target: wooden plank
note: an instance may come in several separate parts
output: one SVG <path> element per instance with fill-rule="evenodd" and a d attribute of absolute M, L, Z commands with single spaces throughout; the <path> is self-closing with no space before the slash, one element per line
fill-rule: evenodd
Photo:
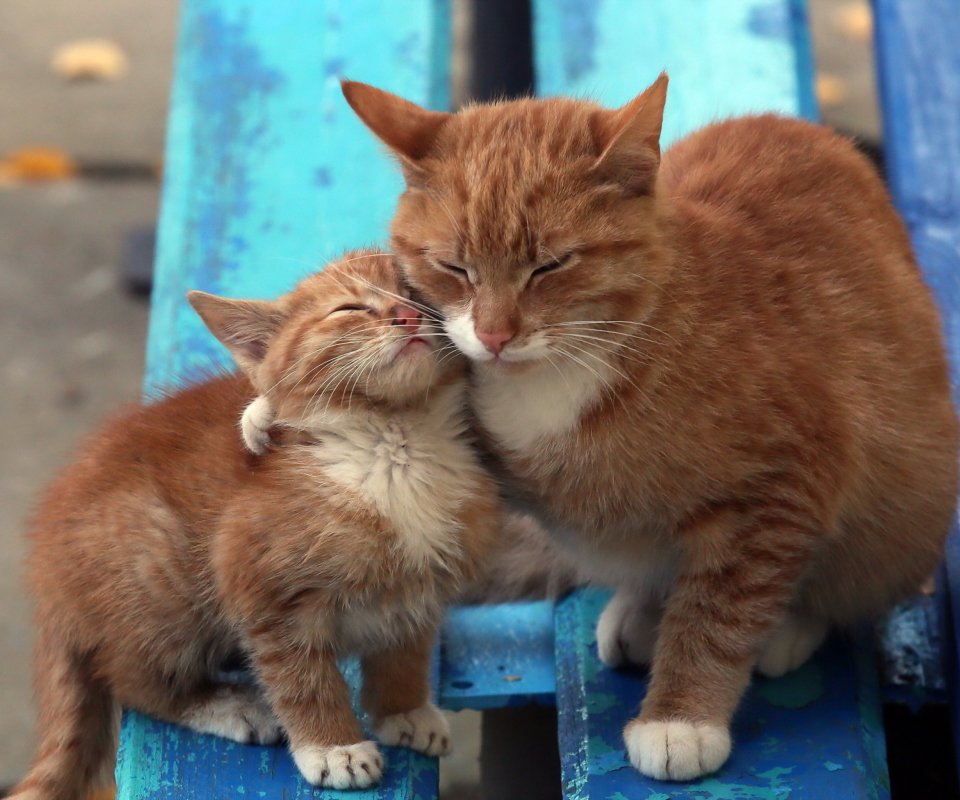
<path fill-rule="evenodd" d="M 633 98 L 665 68 L 672 77 L 664 122 L 664 144 L 716 119 L 753 112 L 774 110 L 815 119 L 816 107 L 812 87 L 812 60 L 804 0 L 671 0 L 663 2 L 628 0 L 533 0 L 536 94 L 590 96 L 607 105 L 619 105 Z"/>
<path fill-rule="evenodd" d="M 314 788 L 302 779 L 286 748 L 243 745 L 160 722 L 130 710 L 124 714 L 117 770 L 118 800 L 167 800 L 174 797 L 195 800 L 248 797 L 266 800 L 315 800 L 319 798 L 349 798 L 353 800 L 424 800 L 438 795 L 438 761 L 407 749 L 380 747 L 387 764 L 382 784 L 372 790 L 343 792 Z"/>
<path fill-rule="evenodd" d="M 884 133 L 887 173 L 895 203 L 907 222 L 920 265 L 938 300 L 944 320 L 944 328 L 955 384 L 960 373 L 960 47 L 960 15 L 952 0 L 875 0 L 876 52 Z M 957 673 L 960 613 L 960 531 L 955 525 L 947 545 L 945 578 L 942 582 L 947 626 L 944 658 L 952 668 L 954 744 L 960 749 L 960 702 L 957 698 Z"/>
<path fill-rule="evenodd" d="M 695 797 L 704 800 L 738 798 L 762 800 L 890 797 L 879 708 L 879 688 L 868 636 L 851 648 L 850 643 L 831 641 L 812 661 L 779 680 L 756 679 L 733 724 L 734 750 L 728 763 L 716 774 L 688 784 L 659 782 L 642 776 L 627 762 L 621 738 L 624 725 L 634 714 L 643 695 L 644 683 L 639 672 L 604 669 L 596 654 L 595 623 L 610 594 L 591 589 L 569 597 L 557 606 L 557 685 L 564 795 L 570 800 L 645 800 Z"/>
<path fill-rule="evenodd" d="M 407 0 L 403 5 L 377 0 L 274 0 L 184 0 L 169 124 L 155 282 L 148 348 L 147 389 L 162 387 L 230 362 L 224 350 L 211 338 L 183 298 L 187 289 L 196 288 L 230 296 L 269 297 L 292 287 L 296 280 L 343 250 L 381 240 L 401 187 L 400 177 L 341 97 L 338 78 L 345 76 L 374 83 L 432 108 L 446 108 L 449 102 L 450 0 Z M 326 797 L 341 793 L 315 790 L 302 782 L 284 748 L 245 747 L 129 713 L 124 718 L 117 774 L 119 800 L 171 797 Z M 388 771 L 380 788 L 349 797 L 429 798 L 437 795 L 437 762 L 403 749 L 387 749 Z"/>
<path fill-rule="evenodd" d="M 553 602 L 534 602 L 450 609 L 442 636 L 440 687 L 440 706 L 451 710 L 496 708 L 536 702 L 552 705 L 555 701 Z"/>
<path fill-rule="evenodd" d="M 406 0 L 403 4 L 373 0 L 184 0 L 177 65 L 171 105 L 152 317 L 148 345 L 148 387 L 164 386 L 186 375 L 226 363 L 225 351 L 212 339 L 184 300 L 185 289 L 194 288 L 230 296 L 272 297 L 346 248 L 382 241 L 401 186 L 400 175 L 341 97 L 340 76 L 367 81 L 434 108 L 448 104 L 449 0 Z"/>

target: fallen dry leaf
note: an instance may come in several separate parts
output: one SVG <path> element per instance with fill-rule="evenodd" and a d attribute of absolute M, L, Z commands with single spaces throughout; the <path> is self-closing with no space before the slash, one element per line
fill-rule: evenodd
<path fill-rule="evenodd" d="M 819 73 L 816 78 L 816 94 L 820 105 L 827 107 L 831 107 L 839 105 L 845 101 L 849 95 L 849 88 L 846 82 L 835 75 L 827 73 Z"/>
<path fill-rule="evenodd" d="M 858 0 L 854 2 L 847 2 L 842 4 L 835 10 L 833 15 L 836 26 L 849 38 L 858 42 L 865 43 L 869 41 L 872 35 L 873 25 L 873 18 L 872 11 L 868 3 L 863 0 Z"/>
<path fill-rule="evenodd" d="M 32 182 L 60 181 L 76 177 L 78 170 L 77 162 L 67 153 L 57 148 L 42 146 L 31 146 L 18 149 L 0 157 L 0 183 L 13 184 Z"/>
<path fill-rule="evenodd" d="M 118 80 L 126 74 L 128 67 L 128 60 L 126 55 L 116 43 L 106 39 L 89 39 L 67 43 L 58 48 L 51 61 L 52 70 L 65 80 Z"/>

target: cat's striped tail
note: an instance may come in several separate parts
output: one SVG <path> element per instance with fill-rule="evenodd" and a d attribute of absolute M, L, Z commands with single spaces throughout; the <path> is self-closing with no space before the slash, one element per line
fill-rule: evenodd
<path fill-rule="evenodd" d="M 88 800 L 92 793 L 112 786 L 120 713 L 120 708 L 106 684 L 94 675 L 90 657 L 73 652 L 63 643 L 41 634 L 37 647 L 35 687 L 38 705 L 38 744 L 34 762 L 24 779 L 11 790 L 7 800 Z"/>

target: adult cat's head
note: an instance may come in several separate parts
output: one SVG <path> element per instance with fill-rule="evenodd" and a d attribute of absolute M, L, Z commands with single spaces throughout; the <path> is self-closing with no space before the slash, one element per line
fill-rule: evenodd
<path fill-rule="evenodd" d="M 528 99 L 468 107 L 454 114 L 427 111 L 398 97 L 363 84 L 344 82 L 343 90 L 350 105 L 399 160 L 407 185 L 393 222 L 391 243 L 410 284 L 444 315 L 447 332 L 462 351 L 475 361 L 511 365 L 551 358 L 553 354 L 606 349 L 619 337 L 617 321 L 640 321 L 656 305 L 661 264 L 655 197 L 660 154 L 659 139 L 668 78 L 664 76 L 622 109 L 606 110 L 591 102 L 568 99 Z"/>
<path fill-rule="evenodd" d="M 229 349 L 259 394 L 269 400 L 279 418 L 308 419 L 333 408 L 361 406 L 366 402 L 397 406 L 424 401 L 433 386 L 443 383 L 462 369 L 436 325 L 407 295 L 391 254 L 357 250 L 330 264 L 321 272 L 307 277 L 291 292 L 274 301 L 226 299 L 194 290 L 187 297 L 213 334 Z"/>

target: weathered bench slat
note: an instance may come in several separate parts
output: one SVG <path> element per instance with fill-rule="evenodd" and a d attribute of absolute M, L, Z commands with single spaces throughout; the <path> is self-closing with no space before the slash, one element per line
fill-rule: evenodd
<path fill-rule="evenodd" d="M 952 0 L 875 0 L 876 51 L 888 176 L 894 199 L 910 230 L 918 260 L 939 301 L 955 382 L 960 374 L 960 47 L 960 14 Z M 950 625 L 944 645 L 944 658 L 953 666 L 954 744 L 960 747 L 960 703 L 956 698 L 960 611 L 960 532 L 955 525 L 947 546 L 946 579 L 939 588 L 944 592 Z"/>
<path fill-rule="evenodd" d="M 536 702 L 553 706 L 555 701 L 553 602 L 534 602 L 450 609 L 442 636 L 440 678 L 440 704 L 449 710 L 495 708 Z"/>
<path fill-rule="evenodd" d="M 663 798 L 679 796 L 728 797 L 876 797 L 888 793 L 878 693 L 870 668 L 857 668 L 872 657 L 843 644 L 834 644 L 812 664 L 778 682 L 757 683 L 736 720 L 734 756 L 719 774 L 691 785 L 665 784 L 645 780 L 626 762 L 620 733 L 624 724 L 636 712 L 644 683 L 642 675 L 604 669 L 597 660 L 593 626 L 601 605 L 599 594 L 585 593 L 571 597 L 558 607 L 556 620 L 557 696 L 565 793 L 568 798 Z M 815 118 L 811 58 L 803 0 L 699 2 L 637 3 L 626 0 L 608 0 L 603 3 L 562 3 L 534 0 L 535 58 L 538 94 L 590 95 L 611 106 L 630 100 L 664 68 L 670 73 L 671 83 L 664 124 L 664 143 L 719 118 L 769 110 Z M 784 710 L 777 702 L 804 706 Z"/>
<path fill-rule="evenodd" d="M 271 297 L 291 288 L 297 280 L 347 248 L 382 242 L 401 187 L 400 175 L 340 96 L 340 76 L 371 82 L 428 106 L 447 106 L 450 0 L 412 0 L 400 4 L 378 0 L 282 0 L 184 0 L 171 106 L 152 313 L 148 346 L 148 386 L 161 386 L 224 361 L 224 353 L 183 299 L 188 287 L 240 297 Z"/>
<path fill-rule="evenodd" d="M 643 697 L 642 673 L 605 669 L 597 659 L 594 627 L 609 593 L 588 590 L 563 601 L 557 607 L 557 686 L 564 792 L 570 800 L 637 798 L 760 798 L 800 800 L 830 798 L 875 798 L 889 796 L 883 736 L 879 712 L 879 687 L 870 642 L 831 641 L 808 664 L 778 680 L 756 679 L 734 720 L 735 747 L 729 762 L 716 774 L 690 784 L 664 783 L 642 777 L 628 762 L 622 746 L 622 731 Z"/>
<path fill-rule="evenodd" d="M 270 297 L 291 288 L 295 281 L 344 249 L 382 241 L 401 185 L 400 176 L 343 100 L 338 85 L 342 75 L 374 83 L 432 108 L 448 106 L 450 0 L 406 0 L 402 4 L 377 0 L 184 0 L 169 124 L 159 242 L 148 349 L 147 389 L 156 389 L 229 362 L 223 349 L 211 338 L 183 298 L 186 289 L 197 288 L 229 296 Z M 255 796 L 269 798 L 337 796 L 304 786 L 284 749 L 245 747 L 157 722 L 138 714 L 127 714 L 122 729 L 118 773 L 118 800 Z M 430 798 L 437 793 L 437 762 L 403 750 L 390 750 L 385 782 L 378 790 L 349 797 Z"/>

